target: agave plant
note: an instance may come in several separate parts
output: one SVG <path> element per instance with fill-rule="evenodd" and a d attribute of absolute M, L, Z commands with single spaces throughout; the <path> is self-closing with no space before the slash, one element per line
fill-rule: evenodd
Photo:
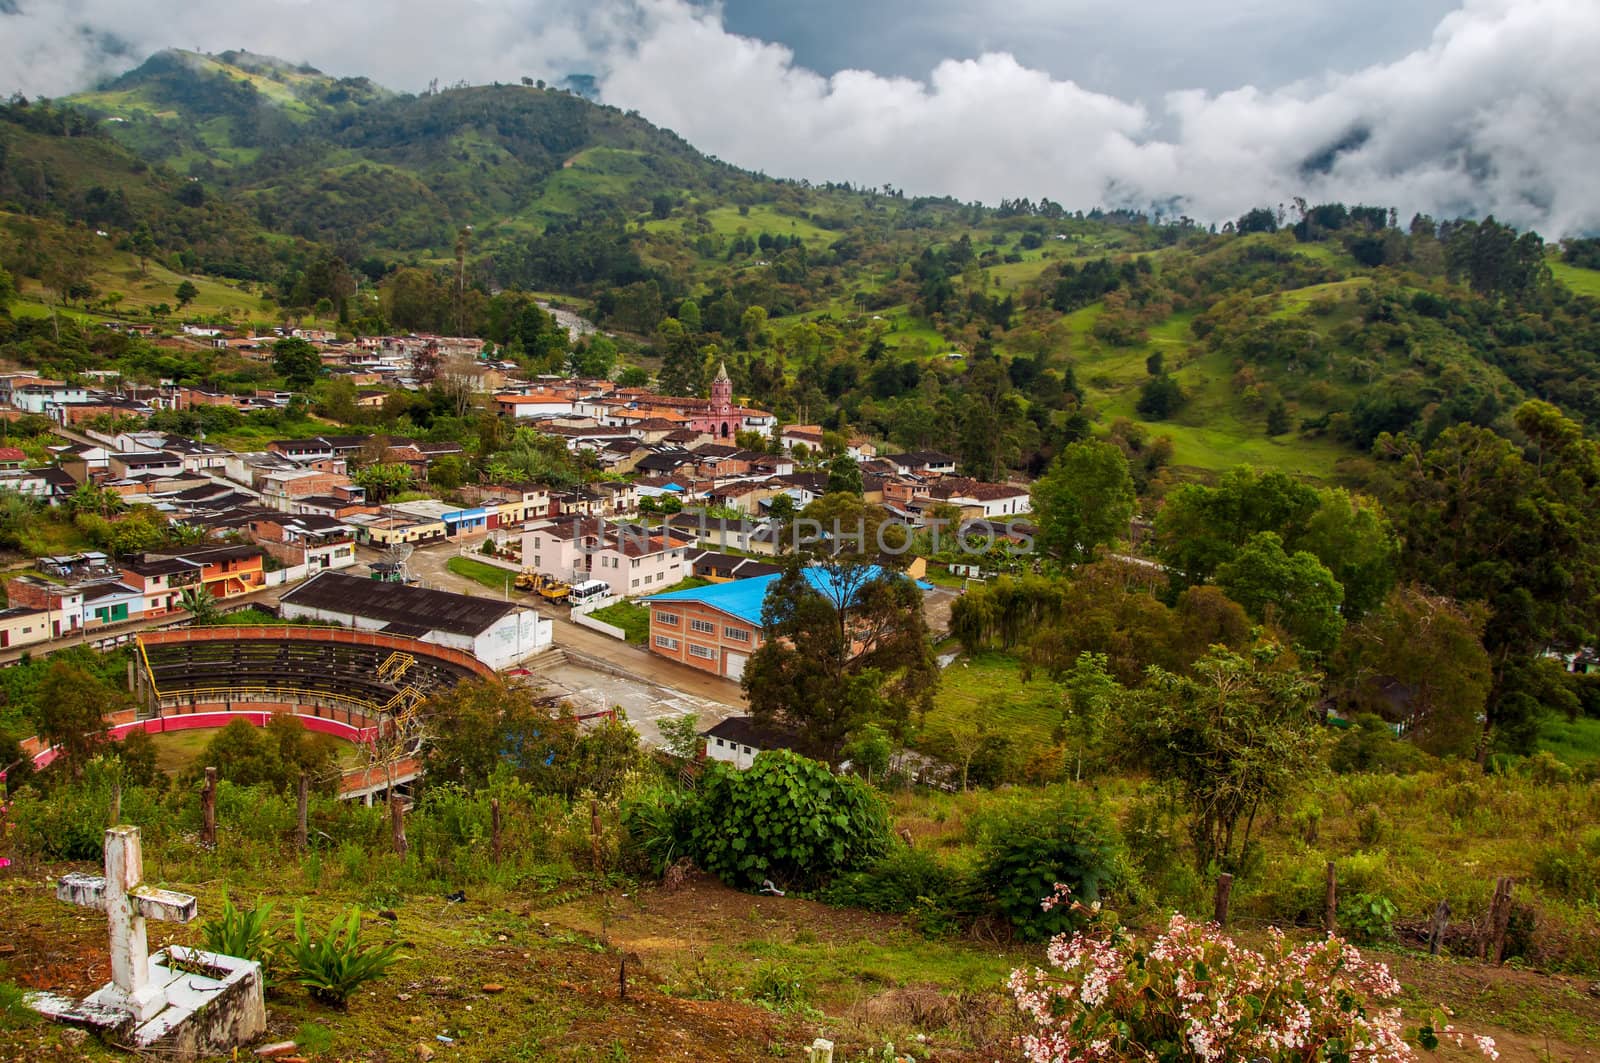
<path fill-rule="evenodd" d="M 267 924 L 275 906 L 270 902 L 265 902 L 254 908 L 240 908 L 234 905 L 229 896 L 224 893 L 220 918 L 209 920 L 202 924 L 202 933 L 205 949 L 214 953 L 258 962 L 262 968 L 264 979 L 276 952 L 275 944 L 267 931 Z"/>
<path fill-rule="evenodd" d="M 307 927 L 303 909 L 296 908 L 294 923 L 294 939 L 286 945 L 287 955 L 298 971 L 297 981 L 308 990 L 313 998 L 341 1010 L 345 1008 L 349 997 L 367 982 L 381 977 L 398 956 L 399 943 L 362 947 L 360 942 L 359 907 L 351 907 L 344 917 L 334 916 L 324 934 L 315 939 Z"/>

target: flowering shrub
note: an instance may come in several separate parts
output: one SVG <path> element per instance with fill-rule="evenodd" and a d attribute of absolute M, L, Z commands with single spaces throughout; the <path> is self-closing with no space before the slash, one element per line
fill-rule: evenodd
<path fill-rule="evenodd" d="M 1399 1009 L 1376 1007 L 1372 1002 L 1397 995 L 1401 987 L 1384 965 L 1366 961 L 1356 949 L 1336 937 L 1291 949 L 1276 929 L 1264 953 L 1242 948 L 1215 927 L 1174 914 L 1165 931 L 1147 947 L 1123 930 L 1110 927 L 1097 910 L 1075 904 L 1060 886 L 1045 908 L 1068 904 L 1091 917 L 1087 929 L 1053 938 L 1046 952 L 1051 971 L 1016 969 L 1008 981 L 1016 1002 L 1036 1028 L 1021 1041 L 1029 1063 L 1093 1063 L 1127 1061 L 1337 1060 L 1370 1063 L 1416 1059 L 1415 1051 L 1405 1039 Z M 1499 1057 L 1492 1040 L 1480 1036 L 1476 1045 L 1491 1059 Z M 1429 1026 L 1418 1034 L 1425 1047 L 1436 1045 L 1438 1036 Z M 1447 1025 L 1440 1032 L 1460 1045 L 1463 1039 Z"/>

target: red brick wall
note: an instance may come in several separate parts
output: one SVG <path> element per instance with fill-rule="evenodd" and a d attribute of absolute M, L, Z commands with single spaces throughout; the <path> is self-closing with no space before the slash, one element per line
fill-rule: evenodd
<path fill-rule="evenodd" d="M 716 675 L 724 675 L 725 650 L 749 656 L 762 644 L 760 628 L 698 603 L 684 602 L 670 605 L 663 603 L 649 605 L 651 620 L 648 648 L 653 653 Z M 726 628 L 742 629 L 751 633 L 748 642 L 726 637 Z M 690 652 L 690 644 L 708 647 L 714 652 L 711 658 L 698 657 Z M 692 623 L 695 619 L 715 625 L 715 630 L 709 633 L 694 630 Z M 665 647 L 657 644 L 657 635 L 678 640 L 676 647 Z M 667 624 L 660 621 L 663 614 L 676 615 L 678 620 L 677 624 Z"/>

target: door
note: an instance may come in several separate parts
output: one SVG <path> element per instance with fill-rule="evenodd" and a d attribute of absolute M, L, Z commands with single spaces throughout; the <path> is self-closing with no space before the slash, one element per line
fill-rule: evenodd
<path fill-rule="evenodd" d="M 742 675 L 749 655 L 724 650 L 724 664 L 723 673 L 725 677 L 737 681 L 742 679 Z"/>

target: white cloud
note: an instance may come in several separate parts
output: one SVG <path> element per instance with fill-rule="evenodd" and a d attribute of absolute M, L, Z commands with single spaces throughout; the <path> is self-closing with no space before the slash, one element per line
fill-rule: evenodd
<path fill-rule="evenodd" d="M 664 0 L 651 0 L 649 32 L 614 60 L 603 90 L 609 101 L 639 110 L 727 160 L 788 176 L 841 179 L 969 199 L 1048 196 L 1070 207 L 1137 206 L 1178 201 L 1191 216 L 1214 221 L 1297 196 L 1379 204 L 1446 215 L 1477 211 L 1557 233 L 1600 228 L 1600 202 L 1592 176 L 1600 170 L 1600 77 L 1600 7 L 1591 0 L 1472 0 L 1441 22 L 1428 46 L 1396 61 L 1271 91 L 1246 87 L 1222 93 L 1170 92 L 1156 112 L 1026 68 L 1004 53 L 938 64 L 923 83 L 847 70 L 826 79 L 795 65 L 787 48 L 726 34 L 715 12 L 697 12 Z M 1307 161 L 1348 140 L 1352 147 L 1328 159 L 1325 173 L 1304 168 Z"/>
<path fill-rule="evenodd" d="M 1049 197 L 1071 208 L 1175 203 L 1196 219 L 1220 220 L 1295 196 L 1399 206 L 1402 212 L 1487 213 L 1552 234 L 1600 229 L 1600 198 L 1592 190 L 1600 165 L 1600 74 L 1600 5 L 1593 0 L 1468 0 L 1439 23 L 1430 42 L 1402 57 L 1340 74 L 1323 73 L 1313 41 L 1286 39 L 1281 46 L 1302 49 L 1311 78 L 1288 86 L 1139 93 L 1142 104 L 1085 88 L 1000 52 L 938 62 L 921 80 L 848 70 L 824 77 L 798 63 L 789 48 L 727 32 L 721 10 L 674 0 L 428 0 L 349 0 L 331 5 L 292 0 L 147 0 L 12 0 L 22 13 L 0 15 L 0 89 L 52 94 L 70 92 L 161 47 L 248 48 L 413 90 L 433 78 L 482 82 L 587 70 L 602 73 L 605 99 L 677 131 L 698 147 L 736 164 L 784 176 L 835 179 L 994 202 L 1005 196 Z M 1265 5 L 1235 25 L 1238 39 L 1265 48 L 1274 5 Z M 1314 24 L 1338 0 L 1299 0 L 1283 10 L 1289 30 Z M 1035 2 L 1041 32 L 1068 34 L 1070 21 L 1045 26 L 1050 11 Z M 1150 55 L 1150 33 L 1125 44 L 1129 56 Z M 1184 42 L 1170 31 L 1155 51 L 1171 54 Z M 1226 26 L 1228 12 L 1209 4 L 1209 24 Z M 1081 19 L 1090 8 L 1082 2 L 1060 9 Z M 1219 47 L 1204 36 L 1189 51 Z M 1104 40 L 1089 63 L 1105 64 Z"/>

